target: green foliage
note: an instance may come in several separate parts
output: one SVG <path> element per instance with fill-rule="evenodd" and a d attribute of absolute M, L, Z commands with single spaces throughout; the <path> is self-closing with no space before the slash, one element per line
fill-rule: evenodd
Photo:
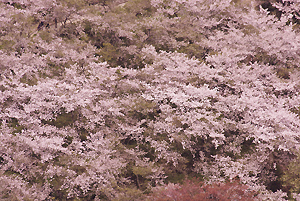
<path fill-rule="evenodd" d="M 142 98 L 138 98 L 140 99 L 135 100 L 133 105 L 131 107 L 127 112 L 127 115 L 133 119 L 135 119 L 138 121 L 140 121 L 144 119 L 150 120 L 154 120 L 160 115 L 161 111 L 157 106 L 155 102 L 149 101 Z"/>
<path fill-rule="evenodd" d="M 60 0 L 57 2 L 59 2 L 65 7 L 71 8 L 75 8 L 77 10 L 82 9 L 86 2 L 85 0 Z"/>
<path fill-rule="evenodd" d="M 241 145 L 241 155 L 248 154 L 254 153 L 253 152 L 255 147 L 255 143 L 254 142 L 255 138 L 253 137 L 248 138 L 250 139 L 244 139 L 244 140 Z"/>
<path fill-rule="evenodd" d="M 79 36 L 79 34 L 77 30 L 77 25 L 74 23 L 66 23 L 65 25 L 60 27 L 58 32 L 57 33 L 58 36 L 64 38 L 69 39 L 69 40 L 74 38 L 75 37 Z"/>
<path fill-rule="evenodd" d="M 68 193 L 65 189 L 61 189 L 61 187 L 64 183 L 65 178 L 62 175 L 58 176 L 55 175 L 49 182 L 52 190 L 50 194 L 50 195 L 52 198 L 52 200 L 67 200 L 68 194 Z"/>
<path fill-rule="evenodd" d="M 38 81 L 38 80 L 35 75 L 24 74 L 20 79 L 20 82 L 25 84 L 29 84 L 27 85 L 32 86 L 37 85 Z"/>
<path fill-rule="evenodd" d="M 69 146 L 72 142 L 73 141 L 73 137 L 71 136 L 66 136 L 64 140 L 64 144 L 62 146 L 65 148 Z"/>
<path fill-rule="evenodd" d="M 276 71 L 278 77 L 281 78 L 286 79 L 290 79 L 290 74 L 289 69 L 281 67 L 282 68 L 277 68 Z"/>
<path fill-rule="evenodd" d="M 130 68 L 139 69 L 144 67 L 146 63 L 152 63 L 152 61 L 148 59 L 143 58 L 143 56 L 137 52 L 141 51 L 134 46 L 127 47 L 129 48 L 123 47 L 114 46 L 110 43 L 102 43 L 103 47 L 96 53 L 96 56 L 100 56 L 100 60 L 103 62 L 105 61 L 109 63 L 112 67 L 120 66 L 126 68 Z M 131 49 L 134 48 L 133 52 L 128 51 L 128 49 Z"/>
<path fill-rule="evenodd" d="M 267 64 L 271 65 L 275 65 L 279 62 L 276 57 L 276 55 L 270 55 L 266 52 L 263 50 L 259 48 L 256 50 L 256 54 L 253 58 L 252 61 L 255 62 Z"/>
<path fill-rule="evenodd" d="M 8 97 L 3 101 L 5 102 L 1 103 L 1 108 L 0 109 L 3 110 L 8 107 L 14 103 L 14 101 L 13 97 Z"/>
<path fill-rule="evenodd" d="M 85 2 L 86 2 L 90 5 L 94 5 L 101 4 L 102 6 L 106 6 L 110 3 L 114 2 L 114 0 L 85 0 Z"/>
<path fill-rule="evenodd" d="M 141 143 L 138 145 L 140 150 L 144 151 L 145 152 L 144 157 L 149 159 L 151 161 L 155 161 L 155 160 L 157 157 L 155 152 L 155 148 L 151 147 L 151 144 L 148 142 L 143 142 L 145 143 Z M 144 135 L 147 136 L 147 135 L 144 131 Z"/>
<path fill-rule="evenodd" d="M 135 148 L 137 145 L 137 141 L 131 136 L 129 136 L 125 138 L 119 141 L 128 148 L 131 149 Z"/>
<path fill-rule="evenodd" d="M 87 138 L 89 135 L 89 131 L 84 128 L 77 128 L 77 131 L 79 135 L 79 138 L 82 142 L 87 140 Z"/>
<path fill-rule="evenodd" d="M 57 50 L 54 54 L 55 57 L 58 58 L 64 58 L 65 55 L 64 54 L 61 50 Z"/>
<path fill-rule="evenodd" d="M 192 76 L 191 75 L 188 79 L 187 77 L 187 83 L 185 84 L 191 84 L 192 86 L 199 87 L 204 86 L 202 85 L 207 84 L 210 82 L 208 81 L 204 78 L 200 77 L 196 75 Z"/>
<path fill-rule="evenodd" d="M 3 92 L 7 89 L 5 86 L 1 85 L 0 86 L 0 91 Z"/>
<path fill-rule="evenodd" d="M 96 25 L 91 22 L 87 20 L 86 20 L 82 22 L 83 26 L 83 30 L 87 37 L 88 38 L 81 38 L 84 39 L 87 41 L 90 41 L 91 43 L 92 44 L 98 48 L 102 48 L 106 46 L 109 47 L 109 44 L 118 48 L 122 45 L 122 39 L 118 37 L 116 31 L 115 32 L 112 28 L 114 27 L 113 24 L 111 28 L 101 27 L 101 25 L 98 29 L 97 25 Z"/>
<path fill-rule="evenodd" d="M 0 40 L 0 50 L 12 51 L 14 46 L 16 43 L 15 41 L 11 40 Z"/>
<path fill-rule="evenodd" d="M 205 136 L 199 137 L 201 136 L 194 137 L 193 135 L 190 140 L 195 144 L 192 145 L 192 149 L 195 150 L 195 154 L 196 158 L 199 158 L 200 156 L 200 152 L 204 153 L 207 160 L 213 160 L 213 156 L 214 156 L 219 153 L 221 147 L 216 148 L 213 142 L 213 138 Z"/>
<path fill-rule="evenodd" d="M 111 44 L 109 43 L 103 43 L 103 47 L 100 51 L 101 59 L 103 62 L 106 61 L 113 67 L 116 67 L 118 64 L 118 62 L 120 54 L 119 50 Z"/>
<path fill-rule="evenodd" d="M 21 133 L 21 131 L 25 128 L 24 126 L 19 124 L 19 122 L 17 118 L 11 118 L 8 122 L 8 126 L 13 128 L 14 129 L 13 134 L 20 133 Z"/>
<path fill-rule="evenodd" d="M 41 39 L 49 43 L 51 42 L 53 38 L 51 33 L 49 31 L 45 30 L 46 31 L 40 31 L 39 33 L 39 37 L 40 35 Z"/>
<path fill-rule="evenodd" d="M 281 189 L 289 193 L 290 188 L 288 186 L 288 182 L 283 179 L 284 175 L 289 174 L 289 170 L 288 168 L 290 163 L 294 161 L 295 156 L 286 151 L 280 150 L 275 150 L 270 152 L 269 151 L 268 159 L 264 165 L 264 166 L 260 174 L 260 178 L 262 182 L 264 182 L 265 185 L 267 189 L 273 191 L 271 192 L 275 192 Z M 291 175 L 293 174 L 292 172 Z"/>
<path fill-rule="evenodd" d="M 256 34 L 257 35 L 259 34 L 259 30 L 254 27 L 255 26 L 249 25 L 242 25 L 241 30 L 242 28 L 242 32 L 246 35 Z"/>
<path fill-rule="evenodd" d="M 180 172 L 180 170 L 176 168 L 174 169 L 169 167 L 164 170 L 165 172 L 166 177 L 167 175 L 166 182 L 167 183 L 182 183 L 186 178 L 186 176 L 182 170 Z"/>
<path fill-rule="evenodd" d="M 79 113 L 76 111 L 66 112 L 64 108 L 63 107 L 59 114 L 57 114 L 56 118 L 51 120 L 42 120 L 42 123 L 51 125 L 55 126 L 59 128 L 63 128 L 64 127 L 73 125 L 78 119 L 78 117 Z"/>
<path fill-rule="evenodd" d="M 142 190 L 146 190 L 148 188 L 148 184 L 150 180 L 146 177 L 152 174 L 152 167 L 147 167 L 133 166 L 132 169 L 132 173 L 135 175 L 136 179 L 137 188 Z"/>
<path fill-rule="evenodd" d="M 195 57 L 196 58 L 200 60 L 201 61 L 203 61 L 204 60 L 206 55 L 208 51 L 209 50 L 207 50 L 199 45 L 195 44 L 188 44 L 187 46 L 183 46 L 179 48 L 178 52 L 187 54 L 189 58 Z"/>
<path fill-rule="evenodd" d="M 144 29 L 143 32 L 147 35 L 147 39 L 145 41 L 146 44 L 154 46 L 157 52 L 162 51 L 173 52 L 177 49 L 172 42 L 176 39 L 173 39 L 173 37 L 171 41 L 169 37 L 173 35 L 173 33 L 167 30 L 165 29 L 167 28 L 160 26 L 159 26 L 152 28 L 148 29 Z"/>
<path fill-rule="evenodd" d="M 289 110 L 294 113 L 300 118 L 300 107 L 294 107 Z"/>
<path fill-rule="evenodd" d="M 65 70 L 65 68 L 69 66 L 69 64 L 67 63 L 59 63 L 52 61 L 49 59 L 47 59 L 47 67 L 46 65 L 45 70 L 39 72 L 39 76 L 43 78 L 50 77 L 48 78 L 60 77 L 62 76 Z"/>
<path fill-rule="evenodd" d="M 281 180 L 283 183 L 283 187 L 291 194 L 289 194 L 292 198 L 291 193 L 300 193 L 300 154 L 298 154 L 297 158 L 290 162 L 288 166 L 284 172 L 281 178 Z"/>
<path fill-rule="evenodd" d="M 122 171 L 124 171 L 123 174 L 124 177 L 130 179 L 135 188 L 139 189 L 139 190 L 143 191 L 147 190 L 148 187 L 151 182 L 151 180 L 146 177 L 153 175 L 152 168 L 153 167 L 139 166 L 135 165 L 135 163 L 136 162 L 132 161 L 128 163 L 125 169 Z M 134 187 L 133 189 L 131 189 L 134 190 L 135 193 Z M 126 187 L 125 188 L 126 190 Z"/>
<path fill-rule="evenodd" d="M 151 16 L 151 15 L 155 10 L 151 5 L 151 1 L 149 0 L 129 0 L 124 6 L 124 8 L 127 14 L 128 13 L 135 15 L 138 18 L 143 17 L 147 17 Z"/>
<path fill-rule="evenodd" d="M 6 170 L 4 173 L 4 175 L 18 177 L 22 177 L 22 175 L 20 173 L 13 170 Z"/>
<path fill-rule="evenodd" d="M 123 67 L 128 68 L 140 69 L 145 67 L 145 61 L 142 57 L 142 55 L 138 54 L 133 54 L 127 53 L 126 49 L 124 49 L 123 51 L 122 49 L 122 54 L 120 58 L 119 59 L 118 64 Z"/>
<path fill-rule="evenodd" d="M 259 5 L 257 7 L 261 6 L 263 9 L 267 9 L 270 13 L 272 15 L 274 15 L 279 18 L 281 17 L 282 13 L 280 10 L 273 6 L 274 3 L 279 2 L 281 1 L 279 0 L 259 0 L 258 3 L 259 1 Z"/>
<path fill-rule="evenodd" d="M 86 172 L 86 168 L 82 166 L 78 165 L 74 165 L 69 168 L 77 173 L 77 175 L 80 175 Z"/>
<path fill-rule="evenodd" d="M 113 198 L 112 201 L 128 201 L 137 200 L 141 197 L 143 196 L 143 192 L 141 190 L 134 188 L 129 188 L 123 187 L 125 188 L 118 188 L 119 192 L 120 190 L 120 194 L 117 198 Z M 110 200 L 105 198 L 102 200 Z"/>
<path fill-rule="evenodd" d="M 152 172 L 152 168 L 150 167 L 145 166 L 147 167 L 137 167 L 135 166 L 132 168 L 133 174 L 138 175 L 144 177 L 150 175 Z"/>
<path fill-rule="evenodd" d="M 25 7 L 25 6 L 19 3 L 9 3 L 8 1 L 8 5 L 9 4 L 16 8 L 17 9 L 24 9 Z"/>

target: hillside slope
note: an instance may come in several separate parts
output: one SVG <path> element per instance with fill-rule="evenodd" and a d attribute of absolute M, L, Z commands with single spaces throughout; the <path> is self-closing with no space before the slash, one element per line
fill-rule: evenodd
<path fill-rule="evenodd" d="M 299 171 L 300 121 L 300 92 L 299 65 L 300 61 L 299 2 L 295 0 L 286 1 L 200 0 L 132 0 L 126 1 L 88 0 L 1 0 L 0 8 L 0 200 L 143 200 L 161 186 L 179 184 L 185 180 L 193 178 L 208 184 L 219 182 L 237 181 L 256 193 L 254 200 L 276 200 L 295 199 L 300 197 Z"/>

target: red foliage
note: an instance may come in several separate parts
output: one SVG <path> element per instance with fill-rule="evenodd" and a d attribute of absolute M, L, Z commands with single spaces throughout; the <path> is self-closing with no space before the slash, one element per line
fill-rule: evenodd
<path fill-rule="evenodd" d="M 238 181 L 223 183 L 215 183 L 210 185 L 208 184 L 203 184 L 203 182 L 194 182 L 190 180 L 186 180 L 183 185 L 174 185 L 170 186 L 170 185 L 162 190 L 156 192 L 149 196 L 149 200 L 162 201 L 204 201 L 208 200 L 221 201 L 229 201 L 236 200 L 251 201 L 255 200 L 255 192 L 248 190 L 248 187 L 239 183 Z"/>

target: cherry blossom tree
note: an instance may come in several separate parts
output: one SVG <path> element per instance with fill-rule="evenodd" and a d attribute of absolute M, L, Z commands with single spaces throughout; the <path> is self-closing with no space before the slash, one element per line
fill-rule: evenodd
<path fill-rule="evenodd" d="M 252 195 L 251 199 L 264 200 L 298 199 L 299 195 L 298 177 L 300 108 L 299 89 L 300 38 L 299 33 L 299 3 L 295 1 L 269 1 L 271 6 L 267 7 L 264 1 L 228 0 L 209 1 L 199 0 L 130 0 L 126 1 L 66 0 L 37 1 L 25 0 L 2 0 L 0 4 L 0 143 L 0 200 L 149 200 L 148 194 L 164 188 L 166 194 L 179 189 L 185 194 L 187 189 L 179 184 L 189 178 L 199 178 L 192 186 L 200 195 L 203 188 L 212 191 L 211 186 L 216 186 L 226 193 L 238 188 L 238 196 Z M 233 184 L 227 181 L 239 181 Z"/>

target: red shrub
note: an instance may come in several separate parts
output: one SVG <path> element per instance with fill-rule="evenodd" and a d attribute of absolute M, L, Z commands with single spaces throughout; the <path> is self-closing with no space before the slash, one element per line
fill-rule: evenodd
<path fill-rule="evenodd" d="M 162 201 L 204 201 L 208 200 L 221 201 L 230 201 L 237 200 L 250 201 L 255 200 L 255 194 L 252 190 L 251 192 L 246 185 L 243 185 L 236 181 L 232 182 L 222 183 L 215 183 L 210 185 L 199 182 L 194 182 L 190 180 L 186 180 L 183 185 L 169 185 L 162 190 L 155 192 L 151 195 L 150 194 L 149 200 Z"/>

